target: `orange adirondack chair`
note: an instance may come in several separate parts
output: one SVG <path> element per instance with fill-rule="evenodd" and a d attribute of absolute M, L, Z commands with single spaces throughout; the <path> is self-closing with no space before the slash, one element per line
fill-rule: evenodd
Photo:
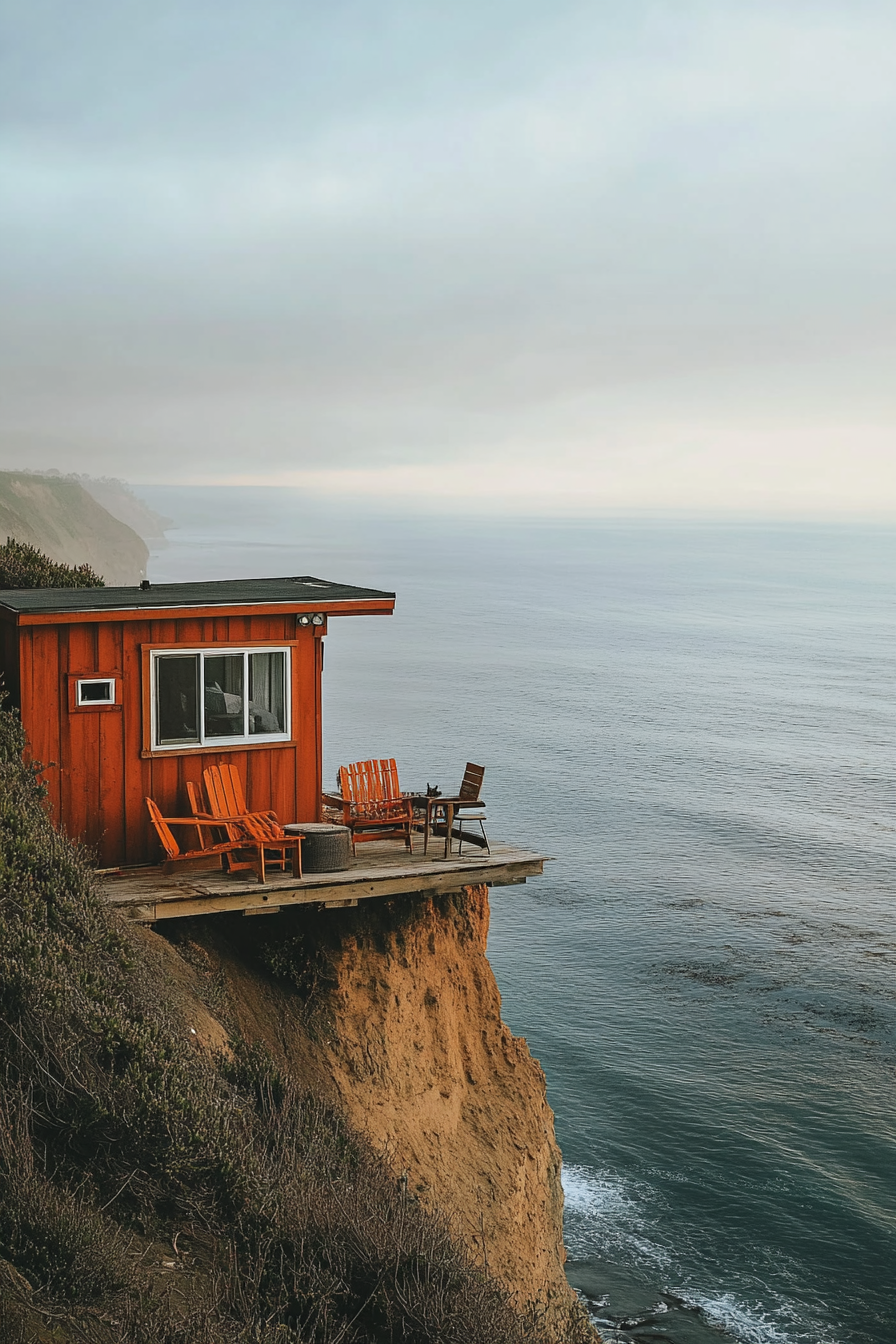
<path fill-rule="evenodd" d="M 350 828 L 353 852 L 357 843 L 397 838 L 404 840 L 407 849 L 412 852 L 411 828 L 414 820 L 412 802 L 401 795 L 396 763 L 393 758 L 357 762 L 339 768 L 338 777 L 343 806 L 343 824 Z"/>
<path fill-rule="evenodd" d="M 294 876 L 301 879 L 301 835 L 286 834 L 273 811 L 250 812 L 247 807 L 241 778 L 235 767 L 228 764 L 208 766 L 202 775 L 209 809 L 203 819 L 214 824 L 222 825 L 231 839 L 242 833 L 261 849 L 263 865 L 278 867 L 286 872 L 287 851 L 292 851 L 292 867 Z"/>
<path fill-rule="evenodd" d="M 152 798 L 146 797 L 146 802 L 150 817 L 166 856 L 162 866 L 165 873 L 172 871 L 173 865 L 184 861 L 216 856 L 219 862 L 239 850 L 255 849 L 257 856 L 257 864 L 247 863 L 240 866 L 251 867 L 259 873 L 259 881 L 264 882 L 264 858 L 260 847 L 244 835 L 237 839 L 229 839 L 225 842 L 206 842 L 202 829 L 195 816 L 188 818 L 164 817 Z M 192 850 L 181 849 L 170 827 L 183 825 L 197 827 L 200 848 Z"/>
<path fill-rule="evenodd" d="M 186 788 L 191 812 L 196 821 L 201 844 L 206 843 L 205 834 L 207 829 L 210 836 L 208 843 L 215 844 L 215 835 L 225 834 L 229 841 L 236 843 L 242 835 L 245 845 L 245 831 L 237 825 L 225 825 L 212 816 L 203 806 L 199 787 L 191 781 L 187 781 Z M 242 857 L 235 851 L 225 854 L 224 865 L 228 872 L 250 869 L 255 871 L 258 865 L 256 861 Z"/>

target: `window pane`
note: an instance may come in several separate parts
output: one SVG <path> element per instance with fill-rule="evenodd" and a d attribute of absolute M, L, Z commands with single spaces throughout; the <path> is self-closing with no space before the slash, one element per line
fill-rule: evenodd
<path fill-rule="evenodd" d="M 203 668 L 205 707 L 205 736 L 209 738 L 245 735 L 243 702 L 244 655 L 240 654 L 203 656 Z"/>
<path fill-rule="evenodd" d="M 157 746 L 178 743 L 194 743 L 199 741 L 198 720 L 198 655 L 167 655 L 156 658 Z"/>
<path fill-rule="evenodd" d="M 284 733 L 286 729 L 285 698 L 286 663 L 285 654 L 281 652 L 253 653 L 249 656 L 250 673 L 249 730 L 251 734 Z"/>
<path fill-rule="evenodd" d="M 97 681 L 78 682 L 78 700 L 80 704 L 95 703 L 104 703 L 109 704 L 114 703 L 113 688 L 113 681 Z"/>

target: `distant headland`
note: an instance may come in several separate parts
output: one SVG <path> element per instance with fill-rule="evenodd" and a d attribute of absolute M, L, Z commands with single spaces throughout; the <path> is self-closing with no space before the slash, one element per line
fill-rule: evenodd
<path fill-rule="evenodd" d="M 56 562 L 71 565 L 88 564 L 112 586 L 137 584 L 145 577 L 149 554 L 147 541 L 159 541 L 170 521 L 153 512 L 120 480 L 72 474 L 64 476 L 56 472 L 41 473 L 21 470 L 0 472 L 0 541 L 8 537 L 38 547 Z"/>

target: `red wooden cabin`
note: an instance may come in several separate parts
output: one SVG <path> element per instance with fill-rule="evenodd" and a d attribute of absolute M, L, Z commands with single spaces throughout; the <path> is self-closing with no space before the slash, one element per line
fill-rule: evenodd
<path fill-rule="evenodd" d="M 329 617 L 393 612 L 395 594 L 307 577 L 153 585 L 130 588 L 0 590 L 0 669 L 12 702 L 20 711 L 33 758 L 43 763 L 54 819 L 72 837 L 82 839 L 97 852 L 102 866 L 154 862 L 159 845 L 150 828 L 144 798 L 151 795 L 166 815 L 181 815 L 186 803 L 186 781 L 201 782 L 204 767 L 223 760 L 236 764 L 244 777 L 249 809 L 275 811 L 283 821 L 319 820 L 321 800 L 321 705 L 322 641 Z"/>

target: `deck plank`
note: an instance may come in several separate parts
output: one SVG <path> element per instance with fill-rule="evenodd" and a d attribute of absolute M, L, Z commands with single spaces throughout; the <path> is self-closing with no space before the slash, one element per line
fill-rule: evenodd
<path fill-rule="evenodd" d="M 272 907 L 301 904 L 354 903 L 359 900 L 415 893 L 440 894 L 482 883 L 494 886 L 519 884 L 543 872 L 545 857 L 529 850 L 505 844 L 492 844 L 491 855 L 485 851 L 451 855 L 448 859 L 422 854 L 422 841 L 415 840 L 415 853 L 409 854 L 401 842 L 378 842 L 375 853 L 366 852 L 345 871 L 307 874 L 299 880 L 288 874 L 275 874 L 263 885 L 241 873 L 230 875 L 218 870 L 163 874 L 159 868 L 124 870 L 99 876 L 106 901 L 140 922 L 224 912 L 262 912 Z"/>

